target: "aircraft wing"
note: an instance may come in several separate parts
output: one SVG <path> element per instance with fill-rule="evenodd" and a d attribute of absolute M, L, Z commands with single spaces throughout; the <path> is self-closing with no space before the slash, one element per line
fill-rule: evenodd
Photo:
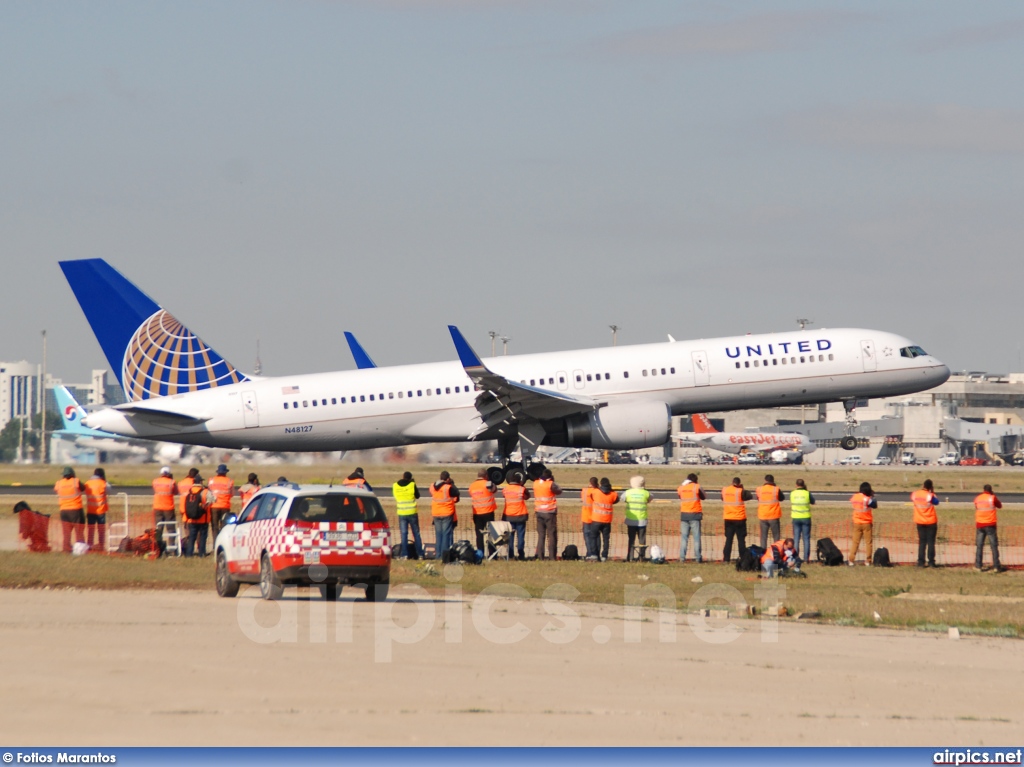
<path fill-rule="evenodd" d="M 448 325 L 449 329 L 464 369 L 480 392 L 475 403 L 481 417 L 481 425 L 468 437 L 471 439 L 502 423 L 525 420 L 541 421 L 596 410 L 602 405 L 591 398 L 571 395 L 530 386 L 509 379 L 488 369 L 455 325 Z"/>

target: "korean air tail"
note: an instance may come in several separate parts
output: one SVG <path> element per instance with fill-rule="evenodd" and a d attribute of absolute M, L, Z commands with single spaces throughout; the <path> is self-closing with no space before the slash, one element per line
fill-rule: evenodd
<path fill-rule="evenodd" d="M 693 432 L 701 434 L 714 434 L 718 432 L 704 413 L 697 413 L 692 415 Z"/>
<path fill-rule="evenodd" d="M 130 402 L 242 382 L 249 379 L 102 259 L 85 259 L 59 262 L 61 267 L 110 365 Z"/>
<path fill-rule="evenodd" d="M 88 413 L 78 402 L 67 388 L 63 386 L 53 388 L 56 403 L 62 418 L 64 432 L 77 436 L 100 437 L 116 437 L 116 435 L 86 427 L 83 422 Z"/>

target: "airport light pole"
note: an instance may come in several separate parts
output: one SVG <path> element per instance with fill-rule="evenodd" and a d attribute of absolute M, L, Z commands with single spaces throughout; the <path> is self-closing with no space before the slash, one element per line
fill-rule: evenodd
<path fill-rule="evenodd" d="M 619 330 L 619 326 L 613 324 L 609 326 L 612 332 L 613 346 L 617 346 L 617 331 Z"/>
<path fill-rule="evenodd" d="M 42 331 L 42 364 L 40 372 L 39 391 L 40 417 L 40 462 L 46 465 L 47 461 L 46 430 L 45 422 L 46 410 L 45 383 L 46 377 L 47 347 L 47 332 L 44 328 Z"/>
<path fill-rule="evenodd" d="M 505 336 L 501 336 L 500 339 L 503 344 L 503 356 L 507 356 L 507 351 L 508 343 L 512 338 Z"/>
<path fill-rule="evenodd" d="M 498 333 L 492 330 L 488 332 L 491 342 L 491 355 L 492 357 L 496 356 L 496 338 L 498 337 Z"/>

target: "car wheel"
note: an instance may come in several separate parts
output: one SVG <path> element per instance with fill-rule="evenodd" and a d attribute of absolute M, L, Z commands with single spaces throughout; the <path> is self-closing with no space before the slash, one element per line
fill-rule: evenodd
<path fill-rule="evenodd" d="M 219 596 L 227 598 L 232 598 L 236 596 L 239 590 L 239 583 L 232 578 L 229 572 L 225 552 L 222 550 L 217 553 L 215 575 L 216 589 Z"/>
<path fill-rule="evenodd" d="M 386 601 L 389 591 L 389 582 L 382 582 L 384 583 L 367 584 L 366 589 L 366 600 L 370 602 L 381 602 Z"/>
<path fill-rule="evenodd" d="M 321 595 L 326 601 L 337 601 L 338 598 L 341 592 L 341 586 L 338 584 L 321 584 L 319 587 Z"/>
<path fill-rule="evenodd" d="M 260 585 L 261 597 L 265 600 L 279 600 L 283 595 L 283 586 L 273 569 L 269 555 L 264 554 L 261 560 L 260 575 Z"/>

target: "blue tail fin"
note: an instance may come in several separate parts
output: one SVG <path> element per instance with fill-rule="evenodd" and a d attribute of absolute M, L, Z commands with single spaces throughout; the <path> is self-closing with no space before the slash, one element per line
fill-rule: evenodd
<path fill-rule="evenodd" d="M 75 433 L 81 433 L 89 430 L 81 424 L 87 414 L 67 388 L 62 385 L 53 389 L 57 407 L 61 415 L 64 431 Z"/>
<path fill-rule="evenodd" d="M 248 379 L 189 330 L 101 258 L 59 262 L 61 267 L 111 367 L 130 402 L 242 382 Z"/>
<path fill-rule="evenodd" d="M 343 331 L 358 369 L 365 369 L 378 367 L 376 365 L 352 333 L 348 331 Z"/>

